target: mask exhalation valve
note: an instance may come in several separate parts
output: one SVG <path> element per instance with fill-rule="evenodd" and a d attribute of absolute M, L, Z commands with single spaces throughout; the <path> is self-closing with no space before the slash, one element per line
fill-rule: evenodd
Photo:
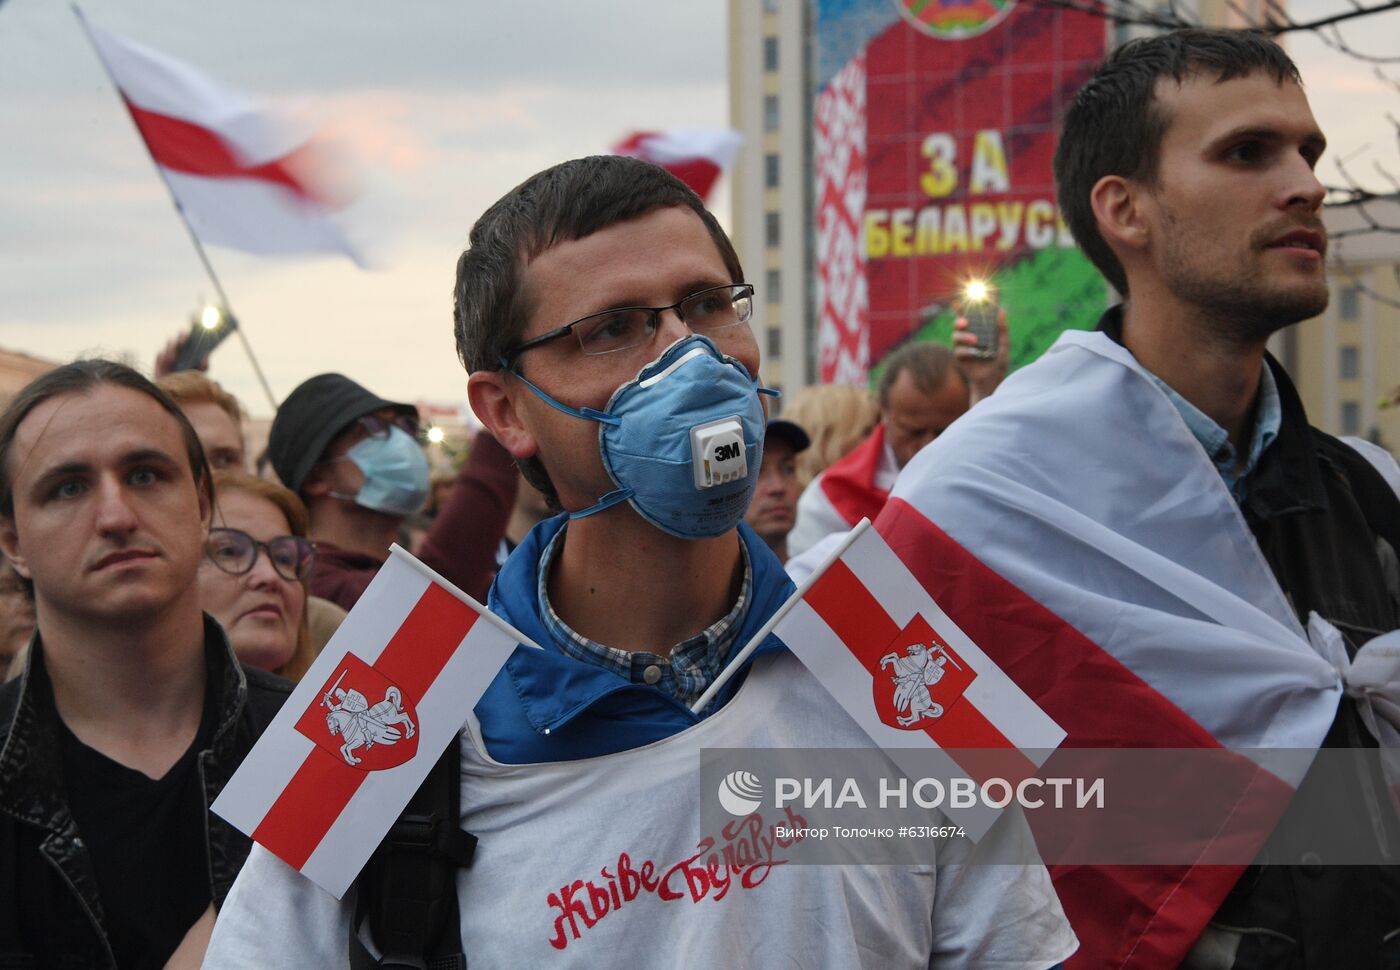
<path fill-rule="evenodd" d="M 692 460 L 695 488 L 702 489 L 745 478 L 748 474 L 747 453 L 744 441 L 742 421 L 734 415 L 691 428 Z"/>

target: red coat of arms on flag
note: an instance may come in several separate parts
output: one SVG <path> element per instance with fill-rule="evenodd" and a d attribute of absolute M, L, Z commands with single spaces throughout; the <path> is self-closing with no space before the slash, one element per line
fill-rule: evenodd
<path fill-rule="evenodd" d="M 936 633 L 922 615 L 916 614 L 891 642 L 879 661 L 880 673 L 873 677 L 875 707 L 882 723 L 903 730 L 922 731 L 929 721 L 936 721 L 957 703 L 977 675 L 967 662 Z"/>
<path fill-rule="evenodd" d="M 358 771 L 372 771 L 395 767 L 411 760 L 418 751 L 417 714 L 412 699 L 404 695 L 401 689 L 373 667 L 348 651 L 318 693 L 318 700 L 304 712 L 296 724 L 296 730 Z"/>

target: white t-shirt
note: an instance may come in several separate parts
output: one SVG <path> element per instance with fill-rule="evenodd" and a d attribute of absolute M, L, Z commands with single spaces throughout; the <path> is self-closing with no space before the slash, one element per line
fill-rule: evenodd
<path fill-rule="evenodd" d="M 473 724 L 463 735 L 463 826 L 480 838 L 473 866 L 459 874 L 464 952 L 473 970 L 501 967 L 713 967 L 717 966 L 1043 970 L 1065 959 L 1077 945 L 1043 867 L 959 865 L 951 860 L 923 866 L 854 866 L 773 865 L 775 848 L 750 824 L 737 822 L 726 832 L 700 832 L 698 780 L 701 748 L 868 747 L 871 742 L 792 655 L 782 654 L 758 660 L 745 683 L 724 709 L 681 733 L 641 748 L 578 761 L 525 765 L 501 765 L 487 755 Z M 205 967 L 344 967 L 354 891 L 338 902 L 260 847 L 256 846 L 218 918 Z"/>

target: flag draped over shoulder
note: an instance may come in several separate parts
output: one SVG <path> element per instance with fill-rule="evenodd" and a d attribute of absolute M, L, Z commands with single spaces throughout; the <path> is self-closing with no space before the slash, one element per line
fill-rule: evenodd
<path fill-rule="evenodd" d="M 653 163 L 672 173 L 705 200 L 722 173 L 731 166 L 742 142 L 742 135 L 731 129 L 678 128 L 660 132 L 633 132 L 612 147 L 612 153 L 640 158 Z"/>
<path fill-rule="evenodd" d="M 1223 481 L 1171 403 L 1126 350 L 1102 334 L 1070 331 L 1039 361 L 1017 373 L 907 465 L 877 523 L 894 551 L 946 611 L 1068 734 L 1065 747 L 1317 748 L 1332 723 L 1343 689 L 1352 689 L 1365 650 L 1350 667 L 1323 620 L 1300 626 Z M 1243 866 L 1052 867 L 1060 897 L 1083 946 L 1069 966 L 1155 967 L 1178 965 L 1237 878 Z M 1273 810 L 1281 812 L 1297 779 L 1257 771 L 1242 782 L 1273 790 Z"/>
<path fill-rule="evenodd" d="M 213 805 L 213 810 L 336 897 L 341 897 L 445 748 L 455 739 L 476 703 L 522 638 L 493 615 L 444 584 L 396 546 L 391 555 Z"/>
<path fill-rule="evenodd" d="M 338 252 L 362 261 L 330 213 L 342 203 L 330 188 L 325 163 L 304 131 L 193 67 L 139 43 L 83 23 L 192 232 L 202 241 L 265 255 L 317 252 Z"/>

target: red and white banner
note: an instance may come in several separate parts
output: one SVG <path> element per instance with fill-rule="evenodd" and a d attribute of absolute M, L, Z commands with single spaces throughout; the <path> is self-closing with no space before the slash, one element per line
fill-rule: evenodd
<path fill-rule="evenodd" d="M 473 707 L 517 645 L 529 642 L 479 605 L 441 582 L 398 546 L 213 805 L 212 810 L 339 899 L 345 892 L 444 749 L 456 738 Z"/>
<path fill-rule="evenodd" d="M 1063 749 L 1110 748 L 1221 748 L 1220 742 L 1193 719 L 1107 651 L 978 561 L 942 530 L 901 498 L 892 498 L 879 519 L 879 530 L 889 536 L 895 553 L 925 589 L 935 590 L 951 615 L 978 641 L 987 644 L 995 660 L 1068 732 Z M 1050 871 L 1065 910 L 1082 944 L 1070 966 L 1151 968 L 1178 965 L 1243 869 L 1243 865 L 1051 865 Z M 1220 816 L 1216 844 L 1237 847 L 1247 841 L 1257 846 L 1286 806 L 1293 791 L 1289 784 L 1239 755 L 1233 781 L 1225 777 L 1216 758 L 1212 782 L 1220 792 L 1233 785 L 1234 801 Z"/>
<path fill-rule="evenodd" d="M 1234 858 L 1252 858 L 1239 848 L 1241 837 L 1259 846 L 1285 808 L 1301 775 L 1296 763 L 1280 769 L 1260 751 L 1317 749 L 1333 721 L 1344 689 L 1360 689 L 1355 671 L 1298 622 L 1221 476 L 1162 390 L 1126 350 L 1101 333 L 1066 332 L 1043 358 L 1016 373 L 905 466 L 876 525 L 900 559 L 956 622 L 1068 732 L 1065 749 L 1155 748 L 1202 749 L 1238 753 L 1237 797 L 1219 811 L 1219 840 L 1236 840 Z M 1242 865 L 1051 866 L 1058 893 L 1083 946 L 1068 966 L 1153 968 L 1179 965 L 1244 869 Z M 1132 416 L 1117 432 L 1107 416 Z"/>
<path fill-rule="evenodd" d="M 721 174 L 730 168 L 742 143 L 742 135 L 731 129 L 677 128 L 661 132 L 633 132 L 611 147 L 612 154 L 641 158 L 666 169 L 692 189 L 705 201 Z"/>
<path fill-rule="evenodd" d="M 818 352 L 822 382 L 865 384 L 870 366 L 869 314 L 870 304 L 862 230 L 867 198 L 866 76 L 864 55 L 858 55 L 847 64 L 816 97 L 814 108 L 814 134 L 816 179 L 817 267 L 820 289 Z"/>
<path fill-rule="evenodd" d="M 947 750 L 965 775 L 980 783 L 994 776 L 1014 783 L 1030 777 L 1065 737 L 1065 731 L 975 642 L 944 611 L 867 520 L 856 527 L 844 545 L 784 609 L 773 630 L 880 748 L 889 750 L 936 747 Z M 989 827 L 998 814 L 980 810 L 957 819 L 975 840 Z"/>
<path fill-rule="evenodd" d="M 305 132 L 236 91 L 230 89 L 191 66 L 141 44 L 91 26 L 84 22 L 90 37 L 191 229 L 201 241 L 266 255 L 338 251 L 361 263 L 361 258 L 329 213 L 347 200 L 335 198 L 324 160 Z"/>

